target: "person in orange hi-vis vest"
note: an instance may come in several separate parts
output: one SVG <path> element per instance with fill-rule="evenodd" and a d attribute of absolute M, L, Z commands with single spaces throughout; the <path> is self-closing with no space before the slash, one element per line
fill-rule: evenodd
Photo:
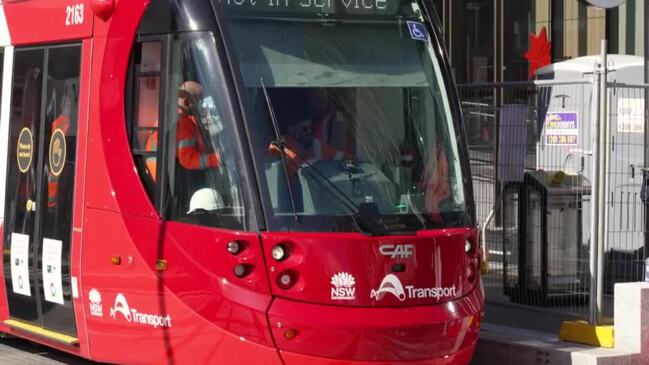
<path fill-rule="evenodd" d="M 326 143 L 314 135 L 313 122 L 309 119 L 296 120 L 289 128 L 289 134 L 283 137 L 285 145 L 284 152 L 287 158 L 296 162 L 288 166 L 291 173 L 295 175 L 299 167 L 304 161 L 311 163 L 318 161 L 343 160 L 349 160 L 354 158 L 350 154 L 344 151 L 340 151 L 330 144 Z M 280 152 L 277 145 L 271 144 L 269 151 L 273 154 L 279 156 Z"/>
<path fill-rule="evenodd" d="M 344 152 L 348 156 L 356 156 L 356 142 L 353 130 L 350 123 L 344 118 L 343 114 L 332 103 L 329 96 L 325 90 L 317 88 L 308 92 L 307 99 L 307 105 L 313 111 L 314 117 L 312 120 L 313 134 L 316 139 Z"/>
<path fill-rule="evenodd" d="M 435 221 L 441 222 L 442 218 L 440 206 L 442 202 L 450 197 L 449 172 L 448 160 L 442 144 L 438 137 L 436 145 L 423 169 L 422 179 L 421 184 L 423 187 L 425 199 L 425 203 L 427 210 Z"/>
<path fill-rule="evenodd" d="M 199 83 L 192 81 L 186 81 L 180 84 L 178 95 L 178 103 L 177 112 L 178 118 L 176 130 L 176 152 L 179 164 L 184 168 L 190 170 L 194 170 L 210 168 L 217 168 L 220 164 L 220 158 L 217 152 L 209 152 L 201 133 L 199 123 L 194 115 L 195 106 L 197 101 L 202 96 L 202 87 Z M 149 136 L 145 148 L 147 152 L 153 152 L 157 151 L 157 130 Z M 147 170 L 155 182 L 156 176 L 156 160 L 155 156 L 149 156 L 146 160 Z"/>

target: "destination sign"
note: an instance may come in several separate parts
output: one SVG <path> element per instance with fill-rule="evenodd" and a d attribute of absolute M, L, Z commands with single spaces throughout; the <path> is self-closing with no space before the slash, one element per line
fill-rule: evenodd
<path fill-rule="evenodd" d="M 323 14 L 330 14 L 335 15 L 339 14 L 358 15 L 391 15 L 396 13 L 401 1 L 397 0 L 217 0 L 214 2 L 221 7 L 230 11 L 253 12 L 267 13 L 271 12 L 284 13 Z"/>

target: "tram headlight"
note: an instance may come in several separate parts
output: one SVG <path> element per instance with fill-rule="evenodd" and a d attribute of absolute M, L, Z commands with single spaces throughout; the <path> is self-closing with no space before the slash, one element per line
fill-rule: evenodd
<path fill-rule="evenodd" d="M 271 253 L 272 257 L 277 261 L 281 261 L 288 257 L 288 251 L 287 247 L 281 244 L 277 244 L 279 245 L 276 245 L 272 248 Z"/>
<path fill-rule="evenodd" d="M 233 270 L 233 274 L 238 278 L 242 278 L 246 276 L 250 271 L 250 269 L 244 264 L 238 264 L 237 266 L 236 264 Z"/>
<path fill-rule="evenodd" d="M 477 271 L 474 264 L 472 263 L 470 263 L 467 267 L 466 272 L 467 281 L 472 282 L 475 280 L 476 276 L 476 271 Z"/>
<path fill-rule="evenodd" d="M 464 247 L 467 254 L 471 254 L 473 251 L 473 243 L 469 240 L 467 240 Z"/>
<path fill-rule="evenodd" d="M 233 255 L 237 255 L 241 250 L 242 246 L 239 242 L 235 241 L 229 241 L 227 245 L 227 251 Z"/>
<path fill-rule="evenodd" d="M 297 276 L 294 272 L 290 271 L 286 271 L 281 273 L 277 276 L 277 284 L 280 288 L 285 289 L 289 289 L 294 286 L 297 280 Z"/>

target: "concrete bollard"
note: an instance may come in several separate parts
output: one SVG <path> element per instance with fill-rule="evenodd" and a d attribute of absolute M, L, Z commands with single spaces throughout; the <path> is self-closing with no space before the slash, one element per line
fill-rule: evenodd
<path fill-rule="evenodd" d="M 649 354 L 649 283 L 641 282 L 633 283 L 621 283 L 615 284 L 614 291 L 615 295 L 614 322 L 615 350 L 618 351 L 642 354 Z"/>

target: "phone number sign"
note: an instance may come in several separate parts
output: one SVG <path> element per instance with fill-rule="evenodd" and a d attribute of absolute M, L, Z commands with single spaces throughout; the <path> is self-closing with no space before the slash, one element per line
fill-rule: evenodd
<path fill-rule="evenodd" d="M 578 112 L 550 112 L 546 114 L 544 127 L 545 126 L 546 145 L 578 145 Z"/>

